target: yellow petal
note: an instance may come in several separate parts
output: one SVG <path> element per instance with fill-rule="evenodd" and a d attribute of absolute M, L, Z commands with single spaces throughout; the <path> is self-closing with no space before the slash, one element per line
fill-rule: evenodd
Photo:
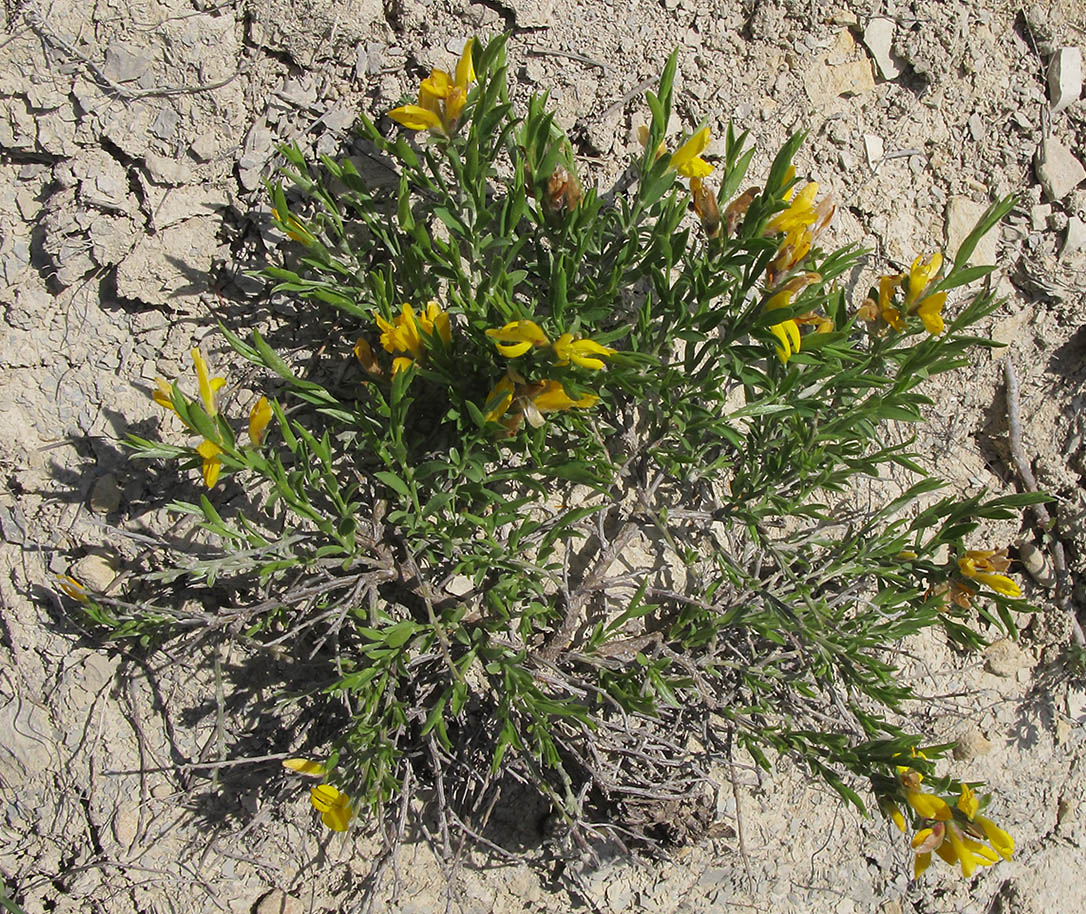
<path fill-rule="evenodd" d="M 565 333 L 556 340 L 553 346 L 559 365 L 565 365 L 571 361 L 580 366 L 594 370 L 600 370 L 606 368 L 606 364 L 600 359 L 592 356 L 602 356 L 607 357 L 614 354 L 616 350 L 605 347 L 589 339 L 573 339 L 571 334 Z"/>
<path fill-rule="evenodd" d="M 932 856 L 930 852 L 916 854 L 914 861 L 914 879 L 918 879 L 926 870 L 930 865 Z"/>
<path fill-rule="evenodd" d="M 489 422 L 496 422 L 506 413 L 512 403 L 514 388 L 514 381 L 506 374 L 498 382 L 488 396 L 484 408 L 488 409 L 485 419 Z"/>
<path fill-rule="evenodd" d="M 442 99 L 446 99 L 454 84 L 449 74 L 442 70 L 434 68 L 431 72 L 430 76 L 421 83 L 420 90 L 435 98 Z"/>
<path fill-rule="evenodd" d="M 474 69 L 472 53 L 474 44 L 474 38 L 469 38 L 466 42 L 464 46 L 456 68 L 455 79 L 456 85 L 465 90 L 469 84 L 475 81 L 476 77 L 476 73 Z"/>
<path fill-rule="evenodd" d="M 801 341 L 798 326 L 795 321 L 791 319 L 771 326 L 770 331 L 780 340 L 781 345 L 776 348 L 776 352 L 782 363 L 786 363 L 792 355 L 800 351 Z"/>
<path fill-rule="evenodd" d="M 544 383 L 542 390 L 532 399 L 536 407 L 543 412 L 564 410 L 571 408 L 590 408 L 599 400 L 598 396 L 591 394 L 587 394 L 576 400 L 569 397 L 561 383 L 553 380 L 549 380 Z"/>
<path fill-rule="evenodd" d="M 388 112 L 389 117 L 406 128 L 413 130 L 443 130 L 443 122 L 439 115 L 429 109 L 416 105 L 406 105 L 394 109 Z"/>
<path fill-rule="evenodd" d="M 324 765 L 315 761 L 303 758 L 290 758 L 282 761 L 283 767 L 306 776 L 322 776 L 326 773 L 326 769 Z"/>
<path fill-rule="evenodd" d="M 1013 838 L 1006 832 L 989 819 L 983 816 L 978 816 L 973 820 L 983 831 L 986 838 L 997 853 L 1005 859 L 1010 859 L 1013 854 L 1015 844 Z"/>
<path fill-rule="evenodd" d="M 525 353 L 534 346 L 543 346 L 548 344 L 549 340 L 546 335 L 536 323 L 530 320 L 525 319 L 508 323 L 501 328 L 487 330 L 485 334 L 493 340 L 499 352 L 510 358 L 515 358 Z"/>
<path fill-rule="evenodd" d="M 392 365 L 392 375 L 393 377 L 402 371 L 406 371 L 413 366 L 414 362 L 410 357 L 401 356 L 394 359 Z"/>
<path fill-rule="evenodd" d="M 84 586 L 76 579 L 69 575 L 58 575 L 56 577 L 57 584 L 66 595 L 80 602 L 88 602 L 89 599 Z"/>
<path fill-rule="evenodd" d="M 198 379 L 200 396 L 206 411 L 210 416 L 216 415 L 215 392 L 225 384 L 225 380 L 221 378 L 211 378 L 207 364 L 198 348 L 194 348 L 191 353 Z"/>
<path fill-rule="evenodd" d="M 272 410 L 266 397 L 261 396 L 253 407 L 250 413 L 248 430 L 250 441 L 254 444 L 258 445 L 262 442 L 266 428 L 272 416 Z"/>
<path fill-rule="evenodd" d="M 958 864 L 958 855 L 950 843 L 944 842 L 935 851 L 945 862 L 952 866 Z"/>
<path fill-rule="evenodd" d="M 920 295 L 925 288 L 939 272 L 942 264 L 942 255 L 936 251 L 925 263 L 922 255 L 915 259 L 910 269 L 908 284 L 909 288 L 906 300 L 908 304 L 912 304 Z"/>
<path fill-rule="evenodd" d="M 794 233 L 813 224 L 817 217 L 813 204 L 819 188 L 817 182 L 809 182 L 792 200 L 787 209 L 774 216 L 767 224 L 767 231 L 774 232 Z"/>
<path fill-rule="evenodd" d="M 706 126 L 691 136 L 689 140 L 677 149 L 673 154 L 669 163 L 671 168 L 688 177 L 704 177 L 713 171 L 713 167 L 699 157 L 707 149 L 710 139 L 710 128 Z M 696 159 L 701 164 L 693 164 Z"/>
<path fill-rule="evenodd" d="M 341 832 L 346 830 L 353 815 L 353 810 L 348 797 L 331 785 L 321 784 L 311 789 L 311 803 L 321 814 L 322 821 L 326 826 L 335 831 Z"/>
<path fill-rule="evenodd" d="M 962 574 L 977 581 L 992 590 L 1002 595 L 1015 598 L 1021 597 L 1022 593 L 1017 583 L 1012 579 L 1005 575 L 977 570 L 977 562 L 968 554 L 958 560 L 959 568 Z"/>
<path fill-rule="evenodd" d="M 963 812 L 970 821 L 974 819 L 979 809 L 979 803 L 972 789 L 966 784 L 962 782 L 960 790 L 960 796 L 956 804 L 958 809 Z"/>
<path fill-rule="evenodd" d="M 196 449 L 197 453 L 203 458 L 202 473 L 206 488 L 213 488 L 220 474 L 222 464 L 218 455 L 222 453 L 222 449 L 212 441 L 205 439 Z"/>
<path fill-rule="evenodd" d="M 941 313 L 946 301 L 947 296 L 946 292 L 938 292 L 925 298 L 917 307 L 917 312 L 930 335 L 938 335 L 944 332 L 945 326 Z"/>
<path fill-rule="evenodd" d="M 715 167 L 701 157 L 693 157 L 677 168 L 679 174 L 692 180 L 699 180 L 711 174 Z"/>
<path fill-rule="evenodd" d="M 950 821 L 953 817 L 952 811 L 943 799 L 934 794 L 913 790 L 905 790 L 906 800 L 919 817 L 926 819 L 940 821 Z"/>

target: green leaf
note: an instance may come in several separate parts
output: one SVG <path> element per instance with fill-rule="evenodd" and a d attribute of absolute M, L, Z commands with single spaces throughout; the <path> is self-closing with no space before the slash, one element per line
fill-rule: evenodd
<path fill-rule="evenodd" d="M 374 474 L 374 476 L 407 500 L 411 497 L 411 489 L 406 482 L 397 475 L 389 471 L 379 471 Z"/>

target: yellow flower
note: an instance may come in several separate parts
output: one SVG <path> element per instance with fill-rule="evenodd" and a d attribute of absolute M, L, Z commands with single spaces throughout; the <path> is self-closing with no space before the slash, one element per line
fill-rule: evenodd
<path fill-rule="evenodd" d="M 198 380 L 199 394 L 204 407 L 209 416 L 217 415 L 216 398 L 216 392 L 226 384 L 224 377 L 211 377 L 208 366 L 198 348 L 194 348 L 191 352 Z M 156 404 L 168 409 L 177 414 L 172 399 L 172 386 L 159 376 L 156 380 L 156 388 L 152 393 L 152 398 Z"/>
<path fill-rule="evenodd" d="M 509 370 L 489 394 L 485 405 L 488 409 L 486 416 L 487 422 L 500 422 L 510 433 L 516 430 L 525 418 L 532 427 L 538 428 L 544 424 L 543 413 L 566 410 L 572 408 L 590 408 L 600 399 L 595 395 L 587 394 L 575 400 L 569 396 L 560 382 L 551 380 L 528 383 L 516 372 Z"/>
<path fill-rule="evenodd" d="M 217 413 L 215 395 L 219 389 L 225 385 L 225 379 L 220 377 L 210 377 L 209 368 L 198 348 L 194 348 L 191 353 L 198 379 L 200 396 L 207 414 L 214 417 Z"/>
<path fill-rule="evenodd" d="M 214 486 L 220 474 L 222 462 L 219 456 L 223 451 L 221 447 L 212 441 L 205 439 L 195 450 L 203 460 L 202 467 L 202 474 L 206 487 L 210 489 Z"/>
<path fill-rule="evenodd" d="M 289 238 L 306 246 L 312 246 L 318 239 L 294 217 L 288 213 L 286 216 L 281 215 L 277 209 L 273 208 L 272 214 L 275 221 Z"/>
<path fill-rule="evenodd" d="M 315 777 L 320 777 L 327 773 L 326 766 L 321 763 L 311 760 L 303 758 L 289 758 L 282 761 L 282 765 L 287 769 L 306 776 Z"/>
<path fill-rule="evenodd" d="M 790 319 L 774 325 L 768 329 L 780 340 L 781 345 L 776 347 L 776 352 L 782 363 L 786 363 L 792 355 L 799 352 L 801 339 L 796 321 Z"/>
<path fill-rule="evenodd" d="M 998 572 L 1004 571 L 1010 566 L 1003 550 L 978 551 L 971 550 L 958 560 L 959 571 L 965 576 L 975 580 L 992 590 L 1004 596 L 1017 598 L 1022 596 L 1021 590 L 1015 581 L 1009 577 Z"/>
<path fill-rule="evenodd" d="M 905 304 L 910 305 L 918 299 L 921 293 L 938 273 L 942 265 L 942 255 L 935 251 L 925 264 L 922 254 L 915 259 L 910 269 L 908 281 L 908 291 Z"/>
<path fill-rule="evenodd" d="M 83 585 L 76 579 L 69 575 L 58 575 L 56 577 L 57 584 L 66 595 L 80 602 L 88 602 L 89 598 Z"/>
<path fill-rule="evenodd" d="M 809 182 L 792 200 L 787 209 L 778 214 L 767 223 L 767 232 L 785 234 L 777 255 L 767 268 L 767 280 L 770 285 L 775 284 L 778 277 L 795 267 L 807 256 L 817 238 L 830 224 L 836 208 L 831 198 L 825 198 L 815 205 L 814 200 L 818 190 L 817 182 Z"/>
<path fill-rule="evenodd" d="M 553 343 L 553 348 L 558 360 L 557 365 L 562 366 L 572 363 L 594 370 L 606 369 L 606 364 L 600 359 L 591 356 L 602 356 L 607 357 L 614 354 L 617 350 L 605 347 L 589 339 L 574 339 L 570 333 L 564 333 Z"/>
<path fill-rule="evenodd" d="M 682 176 L 693 179 L 700 179 L 708 176 L 715 169 L 712 165 L 700 157 L 708 146 L 710 139 L 710 130 L 707 125 L 697 132 L 673 153 L 669 165 Z"/>
<path fill-rule="evenodd" d="M 474 41 L 472 37 L 465 44 L 456 68 L 455 77 L 436 67 L 420 85 L 417 104 L 401 106 L 389 112 L 389 117 L 411 130 L 431 130 L 449 134 L 454 131 L 467 99 L 468 87 L 476 78 L 472 56 Z"/>
<path fill-rule="evenodd" d="M 497 422 L 505 415 L 512 403 L 515 390 L 515 380 L 508 371 L 498 382 L 488 396 L 485 406 L 489 408 L 484 419 L 488 422 Z"/>
<path fill-rule="evenodd" d="M 248 428 L 250 441 L 256 445 L 261 445 L 266 428 L 272 416 L 272 409 L 266 397 L 261 396 L 251 409 Z"/>
<path fill-rule="evenodd" d="M 904 786 L 905 800 L 920 818 L 939 821 L 949 821 L 953 816 L 952 811 L 947 803 L 939 796 L 916 789 Z"/>
<path fill-rule="evenodd" d="M 163 407 L 172 411 L 175 415 L 179 415 L 172 401 L 172 387 L 166 380 L 161 377 L 155 377 L 156 388 L 152 395 L 154 402 Z"/>
<path fill-rule="evenodd" d="M 1014 841 L 1012 837 L 988 818 L 978 815 L 979 803 L 973 791 L 966 783 L 961 784 L 960 796 L 956 805 L 969 821 L 970 831 L 974 831 L 979 828 L 980 832 L 998 854 L 1005 859 L 1010 859 L 1013 854 L 1014 846 Z"/>
<path fill-rule="evenodd" d="M 531 402 L 539 412 L 549 412 L 566 410 L 572 408 L 590 408 L 599 400 L 598 396 L 591 394 L 587 394 L 575 400 L 568 395 L 560 382 L 552 380 L 545 380 L 538 392 L 531 392 Z M 531 416 L 528 420 L 531 424 Z"/>
<path fill-rule="evenodd" d="M 549 344 L 549 339 L 539 326 L 531 320 L 525 319 L 511 322 L 499 329 L 491 329 L 486 331 L 486 335 L 493 340 L 499 352 L 509 358 L 515 358 L 521 356 L 535 346 L 545 346 Z"/>
<path fill-rule="evenodd" d="M 892 302 L 896 290 L 905 279 L 904 274 L 892 274 L 879 277 L 878 292 L 878 306 L 880 315 L 885 322 L 896 331 L 901 331 L 905 329 L 904 321 L 899 311 Z"/>
<path fill-rule="evenodd" d="M 451 345 L 451 329 L 449 315 L 442 310 L 436 301 L 430 300 L 424 310 L 419 313 L 418 322 L 420 329 L 427 337 L 432 337 L 436 334 L 443 342 L 447 346 Z"/>
<path fill-rule="evenodd" d="M 787 209 L 774 216 L 767 224 L 767 230 L 774 232 L 792 233 L 806 228 L 814 223 L 817 217 L 814 206 L 814 199 L 817 194 L 819 187 L 816 182 L 809 182 L 799 194 L 795 195 Z"/>
<path fill-rule="evenodd" d="M 326 784 L 322 784 L 311 788 L 311 803 L 321 814 L 322 822 L 333 831 L 342 832 L 346 830 L 354 814 L 352 805 L 348 797 L 333 786 Z"/>
<path fill-rule="evenodd" d="M 924 298 L 917 307 L 916 311 L 930 335 L 938 335 L 944 332 L 945 326 L 941 313 L 946 301 L 947 292 L 938 292 Z"/>
<path fill-rule="evenodd" d="M 410 304 L 402 303 L 401 314 L 390 323 L 379 314 L 375 314 L 376 321 L 382 332 L 380 341 L 385 350 L 390 353 L 403 352 L 408 353 L 414 358 L 420 358 L 423 353 L 423 345 L 416 320 L 414 310 Z"/>
<path fill-rule="evenodd" d="M 430 301 L 422 311 L 416 314 L 411 304 L 403 303 L 400 314 L 391 323 L 378 314 L 374 316 L 381 331 L 380 342 L 388 353 L 406 353 L 393 360 L 393 375 L 411 366 L 412 362 L 423 359 L 426 347 L 425 340 L 432 340 L 436 334 L 446 346 L 451 345 L 451 328 L 448 316 L 435 301 Z M 355 346 L 355 354 L 370 373 L 381 374 L 368 343 L 361 339 Z"/>

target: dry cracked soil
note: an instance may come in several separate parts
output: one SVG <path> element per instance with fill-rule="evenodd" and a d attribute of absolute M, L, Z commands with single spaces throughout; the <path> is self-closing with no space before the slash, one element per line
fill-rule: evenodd
<path fill-rule="evenodd" d="M 936 386 L 922 446 L 958 491 L 1014 491 L 1021 485 L 1007 449 L 1003 360 L 1017 366 L 1025 445 L 1041 485 L 1057 495 L 1057 531 L 1067 549 L 1073 603 L 1086 607 L 1086 425 L 1082 420 L 1086 381 L 1086 103 L 1082 99 L 1083 0 L 1029 3 L 926 0 L 496 0 L 467 4 L 431 0 L 5 0 L 0 17 L 0 541 L 0 875 L 24 912 L 289 912 L 354 911 L 377 846 L 361 834 L 331 837 L 314 822 L 303 792 L 270 764 L 208 767 L 208 760 L 260 756 L 265 718 L 214 687 L 216 673 L 236 662 L 232 648 L 210 657 L 150 656 L 104 650 L 63 612 L 49 582 L 68 570 L 102 586 L 118 573 L 129 531 L 164 528 L 156 492 L 177 482 L 130 465 L 116 442 L 126 431 L 152 431 L 158 418 L 147 394 L 156 376 L 179 377 L 193 345 L 222 354 L 213 322 L 226 302 L 242 310 L 265 294 L 243 268 L 284 240 L 273 230 L 261 181 L 276 168 L 276 144 L 291 139 L 313 154 L 340 150 L 360 108 L 379 116 L 432 65 L 447 66 L 468 36 L 507 32 L 517 95 L 549 87 L 587 179 L 605 181 L 637 148 L 637 128 L 647 117 L 638 87 L 680 49 L 674 134 L 706 121 L 718 138 L 730 120 L 752 134 L 758 173 L 790 131 L 810 131 L 798 165 L 839 200 L 838 238 L 858 240 L 872 251 L 855 288 L 935 247 L 953 247 L 991 199 L 1013 192 L 1018 205 L 975 258 L 994 264 L 1003 304 L 982 328 L 1006 346 Z M 999 817 L 1018 839 L 1016 857 L 966 882 L 944 867 L 912 882 L 910 852 L 893 828 L 843 808 L 827 790 L 784 762 L 768 775 L 741 766 L 736 789 L 721 789 L 712 837 L 661 860 L 583 859 L 552 843 L 516 808 L 503 815 L 523 851 L 512 861 L 477 852 L 455 873 L 455 911 L 1003 912 L 1086 912 L 1086 688 L 1059 666 L 1069 640 L 1068 617 L 1053 598 L 1051 556 L 1030 547 L 1028 596 L 1040 606 L 1017 642 L 997 641 L 982 655 L 960 655 L 934 637 L 910 646 L 903 665 L 923 698 L 912 711 L 933 740 L 958 739 L 953 772 L 987 782 L 999 798 Z M 449 878 L 423 840 L 398 853 L 399 893 L 380 895 L 376 909 L 406 913 L 445 910 Z M 1014 547 L 1031 540 L 1032 530 L 1008 524 L 988 532 Z"/>

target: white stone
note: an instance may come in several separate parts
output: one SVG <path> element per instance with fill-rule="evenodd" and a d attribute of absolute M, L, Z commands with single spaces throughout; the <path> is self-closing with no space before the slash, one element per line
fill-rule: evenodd
<path fill-rule="evenodd" d="M 1062 200 L 1086 178 L 1086 170 L 1081 163 L 1069 150 L 1053 137 L 1048 137 L 1039 146 L 1036 154 L 1035 165 L 1037 176 L 1049 200 L 1056 201 Z"/>
<path fill-rule="evenodd" d="M 1076 216 L 1069 217 L 1065 238 L 1060 253 L 1061 260 L 1086 248 L 1086 222 Z"/>
<path fill-rule="evenodd" d="M 869 21 L 863 32 L 863 42 L 870 52 L 880 74 L 884 80 L 892 80 L 901 75 L 901 69 L 894 60 L 891 51 L 895 26 L 895 22 L 891 19 L 883 17 L 876 17 Z"/>
<path fill-rule="evenodd" d="M 884 141 L 880 136 L 871 134 L 865 134 L 863 138 L 865 153 L 868 165 L 874 171 L 882 161 L 884 154 Z"/>
<path fill-rule="evenodd" d="M 1049 98 L 1052 112 L 1057 114 L 1078 100 L 1081 94 L 1083 79 L 1081 50 L 1077 47 L 1063 47 L 1056 51 L 1050 62 L 1048 73 Z"/>

